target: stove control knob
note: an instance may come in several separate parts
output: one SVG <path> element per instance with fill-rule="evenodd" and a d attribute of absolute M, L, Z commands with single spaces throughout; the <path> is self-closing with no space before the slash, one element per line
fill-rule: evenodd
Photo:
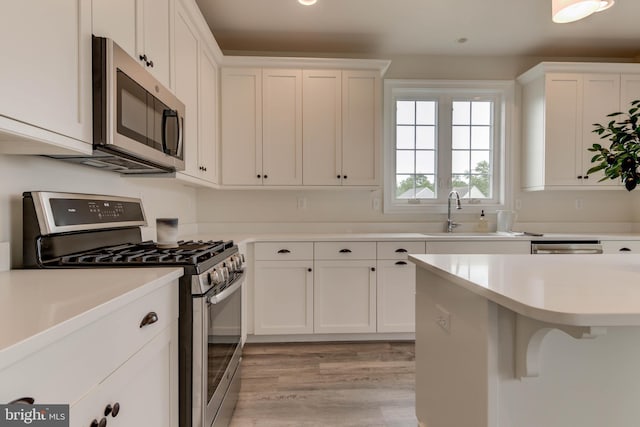
<path fill-rule="evenodd" d="M 225 282 L 229 279 L 229 270 L 227 266 L 221 268 L 221 273 L 222 281 Z"/>
<path fill-rule="evenodd" d="M 212 285 L 217 285 L 221 283 L 222 281 L 222 275 L 220 271 L 215 269 L 214 269 L 212 273 L 211 274 L 212 279 L 211 282 Z"/>
<path fill-rule="evenodd" d="M 212 285 L 213 281 L 212 275 L 211 273 L 207 273 L 207 281 L 208 285 Z"/>

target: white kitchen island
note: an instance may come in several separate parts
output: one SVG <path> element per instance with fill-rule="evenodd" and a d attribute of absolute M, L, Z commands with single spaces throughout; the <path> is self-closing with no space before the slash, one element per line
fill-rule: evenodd
<path fill-rule="evenodd" d="M 434 427 L 627 427 L 640 425 L 640 255 L 413 255 L 408 258 L 417 265 L 416 302 L 416 413 L 421 426 Z"/>

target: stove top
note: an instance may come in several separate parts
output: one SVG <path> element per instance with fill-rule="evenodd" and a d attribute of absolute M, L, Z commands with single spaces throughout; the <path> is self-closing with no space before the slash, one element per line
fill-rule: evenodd
<path fill-rule="evenodd" d="M 218 257 L 224 258 L 232 254 L 234 246 L 233 241 L 179 241 L 177 247 L 167 248 L 159 245 L 152 241 L 145 241 L 138 243 L 124 244 L 96 249 L 62 256 L 56 260 L 49 261 L 61 266 L 112 266 L 116 265 L 127 266 L 174 265 L 199 265 L 210 259 Z"/>

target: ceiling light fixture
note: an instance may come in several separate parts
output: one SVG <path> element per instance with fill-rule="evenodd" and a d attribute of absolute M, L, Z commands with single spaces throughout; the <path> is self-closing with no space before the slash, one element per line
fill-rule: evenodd
<path fill-rule="evenodd" d="M 314 5 L 317 1 L 318 0 L 298 0 L 299 3 L 306 6 Z"/>
<path fill-rule="evenodd" d="M 608 9 L 614 4 L 614 0 L 552 0 L 552 20 L 556 23 L 567 23 L 576 21 L 585 18 L 593 13 Z"/>

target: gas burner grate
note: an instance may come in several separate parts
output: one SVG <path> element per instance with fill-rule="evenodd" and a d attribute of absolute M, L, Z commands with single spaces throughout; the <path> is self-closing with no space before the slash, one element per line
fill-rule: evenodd
<path fill-rule="evenodd" d="M 197 265 L 207 260 L 223 253 L 234 246 L 232 241 L 179 241 L 177 247 L 173 248 L 159 247 L 154 241 L 145 241 L 140 243 L 126 244 L 62 256 L 58 261 L 59 265 L 68 266 L 130 265 Z"/>

